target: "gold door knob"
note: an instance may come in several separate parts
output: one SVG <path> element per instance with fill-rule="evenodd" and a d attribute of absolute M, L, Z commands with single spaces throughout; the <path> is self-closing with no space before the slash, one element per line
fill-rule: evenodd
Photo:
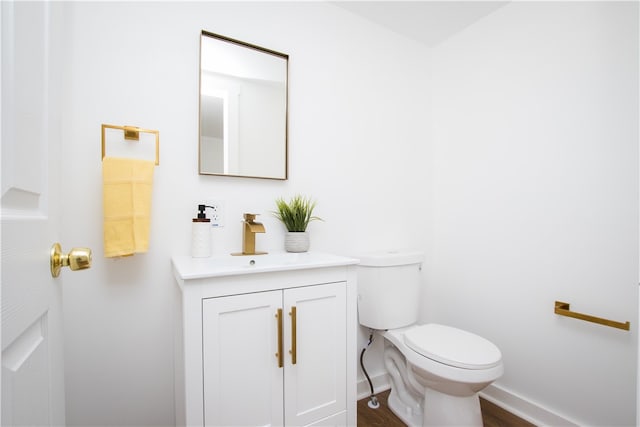
<path fill-rule="evenodd" d="M 60 273 L 61 268 L 67 266 L 72 270 L 81 270 L 90 268 L 91 264 L 92 254 L 91 249 L 87 248 L 74 248 L 67 254 L 62 253 L 61 245 L 59 243 L 55 243 L 51 248 L 50 257 L 50 266 L 52 277 L 58 277 Z"/>

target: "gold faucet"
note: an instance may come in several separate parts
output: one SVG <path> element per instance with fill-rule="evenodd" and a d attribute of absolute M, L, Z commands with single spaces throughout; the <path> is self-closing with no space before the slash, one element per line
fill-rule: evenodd
<path fill-rule="evenodd" d="M 234 253 L 231 255 L 256 255 L 267 254 L 267 252 L 255 251 L 255 233 L 266 233 L 265 228 L 263 224 L 255 221 L 257 214 L 245 213 L 243 223 L 243 242 L 242 253 Z"/>

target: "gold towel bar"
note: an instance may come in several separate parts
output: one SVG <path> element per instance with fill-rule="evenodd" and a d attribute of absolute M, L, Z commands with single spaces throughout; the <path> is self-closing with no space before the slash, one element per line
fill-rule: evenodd
<path fill-rule="evenodd" d="M 119 126 L 104 124 L 102 124 L 102 158 L 106 157 L 105 156 L 105 129 L 111 129 L 122 130 L 124 133 L 124 138 L 127 140 L 133 140 L 138 141 L 140 132 L 147 133 L 155 134 L 155 145 L 156 143 L 155 152 L 155 164 L 159 166 L 159 131 L 155 130 L 143 129 L 138 127 L 130 126 Z"/>
<path fill-rule="evenodd" d="M 626 330 L 630 330 L 630 322 L 619 322 L 607 319 L 605 319 L 585 314 L 570 311 L 570 304 L 565 302 L 555 301 L 555 309 L 554 311 L 556 314 L 570 317 L 578 319 L 596 323 L 615 328 Z"/>

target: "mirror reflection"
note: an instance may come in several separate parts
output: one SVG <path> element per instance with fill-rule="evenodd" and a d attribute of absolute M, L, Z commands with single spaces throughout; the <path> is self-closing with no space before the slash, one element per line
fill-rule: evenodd
<path fill-rule="evenodd" d="M 200 60 L 200 113 L 199 174 L 239 176 L 287 180 L 287 87 L 288 55 L 280 53 L 211 33 L 202 30 Z"/>

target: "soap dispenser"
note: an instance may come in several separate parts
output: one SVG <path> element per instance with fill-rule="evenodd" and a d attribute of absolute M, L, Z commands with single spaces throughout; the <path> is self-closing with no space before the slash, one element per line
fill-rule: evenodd
<path fill-rule="evenodd" d="M 192 233 L 191 254 L 193 258 L 203 258 L 210 257 L 212 249 L 211 232 L 211 220 L 206 217 L 205 210 L 206 206 L 201 203 L 198 207 L 198 212 L 197 217 L 192 219 Z"/>

